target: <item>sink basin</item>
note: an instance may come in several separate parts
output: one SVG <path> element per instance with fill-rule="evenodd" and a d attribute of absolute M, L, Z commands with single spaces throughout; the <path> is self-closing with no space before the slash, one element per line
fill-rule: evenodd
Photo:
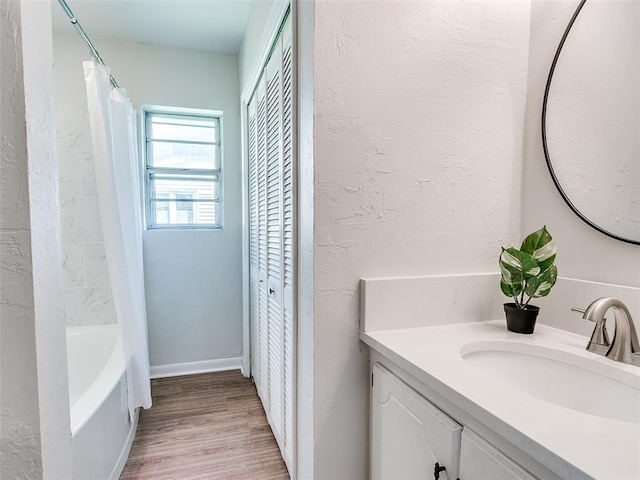
<path fill-rule="evenodd" d="M 578 355 L 560 350 L 537 345 L 505 341 L 480 341 L 469 343 L 462 347 L 460 354 L 469 367 L 486 377 L 488 381 L 493 381 L 526 394 L 537 399 L 580 412 L 625 422 L 640 423 L 640 367 L 623 367 L 612 361 L 598 357 L 590 358 L 586 355 Z M 637 374 L 629 370 L 638 369 Z"/>

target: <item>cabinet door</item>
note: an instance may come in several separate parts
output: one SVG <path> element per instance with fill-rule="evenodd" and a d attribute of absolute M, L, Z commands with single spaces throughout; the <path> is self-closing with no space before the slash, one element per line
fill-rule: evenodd
<path fill-rule="evenodd" d="M 460 461 L 460 480 L 535 480 L 535 478 L 480 437 L 473 432 L 465 428 L 462 438 Z"/>
<path fill-rule="evenodd" d="M 441 480 L 455 480 L 458 475 L 458 463 L 462 427 L 442 412 L 389 371 L 379 364 L 373 366 L 373 378 L 371 420 L 371 479 L 378 480 L 434 479 L 434 467 L 436 463 L 447 468 L 438 474 Z"/>

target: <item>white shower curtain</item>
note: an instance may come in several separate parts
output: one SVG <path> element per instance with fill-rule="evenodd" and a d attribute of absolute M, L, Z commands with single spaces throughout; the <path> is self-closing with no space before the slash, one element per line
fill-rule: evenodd
<path fill-rule="evenodd" d="M 151 404 L 150 383 L 142 251 L 142 221 L 136 116 L 131 102 L 123 89 L 110 88 L 110 69 L 93 61 L 83 62 L 86 85 L 93 150 L 106 253 L 116 314 L 121 328 L 126 363 L 129 413 L 132 420 L 137 407 L 149 408 Z"/>

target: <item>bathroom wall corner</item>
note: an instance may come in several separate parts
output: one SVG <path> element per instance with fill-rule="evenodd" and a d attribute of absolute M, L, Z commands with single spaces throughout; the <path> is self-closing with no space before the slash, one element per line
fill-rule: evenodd
<path fill-rule="evenodd" d="M 44 2 L 1 0 L 0 5 L 0 58 L 4 67 L 0 70 L 0 82 L 3 86 L 2 105 L 0 119 L 3 141 L 0 146 L 2 177 L 0 192 L 0 262 L 2 266 L 0 309 L 1 363 L 2 438 L 0 456 L 0 476 L 8 478 L 31 478 L 56 479 L 71 477 L 69 411 L 60 240 L 58 222 L 59 212 L 55 139 L 52 96 L 51 23 L 50 3 Z"/>
<path fill-rule="evenodd" d="M 24 86 L 27 139 L 31 236 L 31 254 L 33 270 L 33 285 L 41 442 L 42 452 L 43 479 L 71 478 L 71 446 L 64 304 L 63 277 L 61 256 L 60 213 L 54 108 L 51 3 L 21 0 L 24 73 Z"/>

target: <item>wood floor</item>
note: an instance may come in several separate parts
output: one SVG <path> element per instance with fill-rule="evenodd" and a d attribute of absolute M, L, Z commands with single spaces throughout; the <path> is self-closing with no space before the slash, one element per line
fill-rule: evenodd
<path fill-rule="evenodd" d="M 135 440 L 120 480 L 139 480 L 252 479 L 290 479 L 266 418 L 255 388 L 251 380 L 243 378 L 239 371 L 231 371 L 152 380 L 153 407 L 142 411 Z"/>

